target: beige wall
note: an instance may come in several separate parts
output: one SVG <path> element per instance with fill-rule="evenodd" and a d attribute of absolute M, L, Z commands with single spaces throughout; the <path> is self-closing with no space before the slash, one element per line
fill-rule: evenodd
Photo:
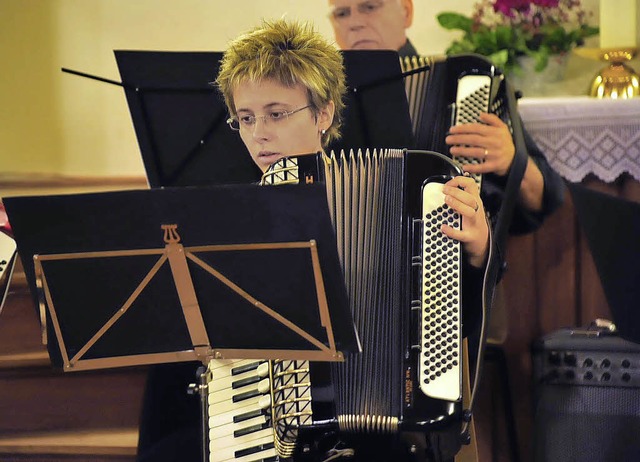
<path fill-rule="evenodd" d="M 325 0 L 169 0 L 0 0 L 0 55 L 2 59 L 2 84 L 0 90 L 0 174 L 32 172 L 95 175 L 142 175 L 143 167 L 124 95 L 120 87 L 82 78 L 61 72 L 64 67 L 120 81 L 113 53 L 114 49 L 193 50 L 222 50 L 231 38 L 257 23 L 261 17 L 279 17 L 284 14 L 289 17 L 315 21 L 320 32 L 332 38 Z M 409 34 L 422 54 L 442 53 L 455 34 L 443 30 L 436 23 L 434 14 L 445 9 L 468 13 L 474 0 L 451 0 L 444 2 L 429 0 L 415 0 L 415 20 Z M 585 4 L 597 10 L 597 0 L 585 0 Z"/>

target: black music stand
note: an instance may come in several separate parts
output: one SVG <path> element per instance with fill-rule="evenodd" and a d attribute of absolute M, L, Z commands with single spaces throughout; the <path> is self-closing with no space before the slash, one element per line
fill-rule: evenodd
<path fill-rule="evenodd" d="M 222 96 L 212 83 L 217 77 L 222 52 L 180 52 L 115 50 L 115 55 L 147 175 L 150 187 L 206 185 L 256 182 L 260 177 L 260 171 L 254 163 L 237 133 L 230 130 L 226 123 L 228 115 Z"/>
<path fill-rule="evenodd" d="M 567 183 L 572 196 L 579 223 L 587 239 L 594 261 L 617 331 L 622 338 L 640 344 L 640 272 L 638 268 L 640 257 L 640 203 L 634 202 L 589 189 L 587 187 L 572 183 Z"/>
<path fill-rule="evenodd" d="M 344 360 L 344 355 L 359 350 L 337 254 L 324 188 L 314 186 L 262 188 L 251 184 L 202 188 L 175 188 L 107 193 L 33 197 L 4 198 L 30 287 L 46 318 L 49 351 L 53 364 L 68 371 L 198 360 L 206 364 L 212 358 L 305 359 L 327 361 Z"/>
<path fill-rule="evenodd" d="M 399 56 L 397 52 L 388 50 L 351 50 L 342 52 L 343 54 L 348 91 L 345 100 L 346 107 L 341 138 L 330 145 L 329 150 L 338 151 L 342 149 L 347 150 L 391 148 L 414 148 L 415 144 L 409 108 Z"/>
<path fill-rule="evenodd" d="M 260 175 L 238 134 L 230 130 L 225 122 L 228 116 L 224 102 L 217 89 L 210 84 L 216 79 L 222 52 L 173 52 L 116 50 L 115 54 L 149 182 L 152 187 L 244 183 L 257 181 Z M 329 150 L 351 149 L 408 148 L 414 145 L 409 112 L 398 54 L 392 51 L 343 51 L 348 90 L 341 138 L 330 145 Z"/>

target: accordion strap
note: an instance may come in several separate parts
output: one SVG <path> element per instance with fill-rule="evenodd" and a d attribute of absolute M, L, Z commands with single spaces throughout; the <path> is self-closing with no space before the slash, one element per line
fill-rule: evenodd
<path fill-rule="evenodd" d="M 515 94 L 509 82 L 505 79 L 504 83 L 506 86 L 506 98 L 509 114 L 511 114 L 511 122 L 515 147 L 515 155 L 508 176 L 505 188 L 503 200 L 497 216 L 497 221 L 494 231 L 495 241 L 501 255 L 505 255 L 503 251 L 505 246 L 511 221 L 521 182 L 524 176 L 529 156 L 523 133 L 522 121 L 517 111 L 516 98 Z"/>
<path fill-rule="evenodd" d="M 487 333 L 488 317 L 493 298 L 494 290 L 499 277 L 506 249 L 506 243 L 515 205 L 528 160 L 528 151 L 524 139 L 522 123 L 517 111 L 515 93 L 506 78 L 504 82 L 508 112 L 512 115 L 511 120 L 515 149 L 515 155 L 507 179 L 502 203 L 497 214 L 496 226 L 490 232 L 490 251 L 484 275 L 482 304 L 483 318 L 478 345 L 478 352 L 476 366 L 476 371 L 471 389 L 471 395 L 468 403 L 469 420 L 465 421 L 462 430 L 463 437 L 468 434 L 470 427 L 470 421 L 480 380 Z"/>

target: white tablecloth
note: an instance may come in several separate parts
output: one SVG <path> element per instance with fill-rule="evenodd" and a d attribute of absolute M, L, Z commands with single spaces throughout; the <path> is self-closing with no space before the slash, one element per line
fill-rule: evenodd
<path fill-rule="evenodd" d="M 628 173 L 640 182 L 640 98 L 622 100 L 612 99 L 599 99 L 586 97 L 563 97 L 523 98 L 519 103 L 519 111 L 527 129 L 547 157 L 552 167 L 565 178 L 572 182 L 578 182 L 591 173 L 606 182 L 612 182 L 623 173 Z"/>

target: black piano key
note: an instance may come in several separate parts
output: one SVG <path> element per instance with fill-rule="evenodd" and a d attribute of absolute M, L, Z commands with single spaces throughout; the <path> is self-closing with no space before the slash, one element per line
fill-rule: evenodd
<path fill-rule="evenodd" d="M 263 411 L 261 409 L 257 409 L 257 410 L 250 411 L 242 414 L 237 415 L 233 417 L 233 422 L 236 423 L 242 422 L 263 415 Z"/>
<path fill-rule="evenodd" d="M 232 402 L 236 403 L 247 399 L 262 395 L 262 394 L 258 389 L 254 389 L 246 392 L 235 395 L 232 398 Z"/>
<path fill-rule="evenodd" d="M 249 455 L 275 448 L 274 447 L 274 443 L 267 443 L 260 445 L 251 447 L 240 450 L 234 452 L 234 457 L 238 458 Z M 265 459 L 268 460 L 270 459 Z"/>
<path fill-rule="evenodd" d="M 236 367 L 231 369 L 231 374 L 233 375 L 237 375 L 253 370 L 257 369 L 258 367 L 261 363 L 260 361 L 256 361 L 256 362 L 251 363 L 241 366 Z"/>
<path fill-rule="evenodd" d="M 243 379 L 232 382 L 232 389 L 240 388 L 246 386 L 259 382 L 262 378 L 260 376 L 256 375 L 257 376 L 253 376 Z"/>
<path fill-rule="evenodd" d="M 260 423 L 262 424 L 258 424 L 250 426 L 240 429 L 234 431 L 234 437 L 240 437 L 245 436 L 249 434 L 257 432 L 269 427 L 271 426 L 266 423 Z"/>

